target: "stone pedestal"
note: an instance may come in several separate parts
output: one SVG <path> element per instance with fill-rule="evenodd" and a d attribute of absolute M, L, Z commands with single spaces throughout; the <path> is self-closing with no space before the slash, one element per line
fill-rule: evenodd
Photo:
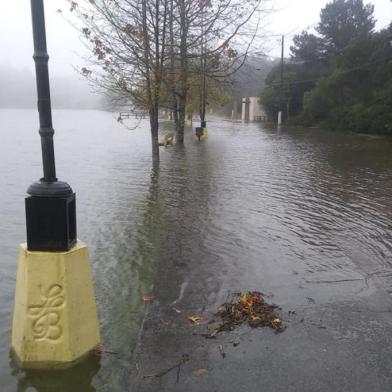
<path fill-rule="evenodd" d="M 100 344 L 100 338 L 94 291 L 87 246 L 79 241 L 69 252 L 48 252 L 28 251 L 26 244 L 20 245 L 19 261 L 18 266 L 12 332 L 12 347 L 21 366 L 25 368 L 51 369 L 68 367 L 88 354 Z"/>

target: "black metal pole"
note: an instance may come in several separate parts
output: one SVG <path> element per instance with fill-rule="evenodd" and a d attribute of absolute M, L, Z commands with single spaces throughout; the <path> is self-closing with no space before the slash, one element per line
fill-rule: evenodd
<path fill-rule="evenodd" d="M 280 82 L 279 101 L 279 108 L 280 116 L 284 115 L 283 114 L 283 89 L 284 69 L 284 36 L 283 34 L 281 45 L 282 45 L 281 50 L 281 58 L 280 77 Z"/>
<path fill-rule="evenodd" d="M 56 175 L 54 151 L 53 138 L 54 132 L 52 122 L 51 104 L 49 78 L 48 65 L 49 56 L 47 52 L 44 9 L 43 0 L 31 0 L 32 23 L 33 29 L 34 51 L 33 57 L 35 62 L 38 102 L 38 106 L 40 126 L 40 130 L 43 166 L 43 182 L 53 182 L 57 181 Z"/>
<path fill-rule="evenodd" d="M 206 74 L 207 70 L 207 43 L 205 35 L 204 24 L 205 22 L 204 3 L 201 11 L 202 13 L 202 39 L 201 46 L 202 68 L 202 88 L 201 111 L 200 115 L 201 119 L 201 128 L 206 128 L 207 125 L 206 120 L 207 91 Z"/>
<path fill-rule="evenodd" d="M 29 251 L 67 251 L 76 244 L 76 206 L 75 195 L 69 184 L 57 180 L 56 175 L 53 137 L 54 133 L 52 122 L 52 116 L 48 65 L 49 57 L 47 53 L 44 7 L 43 0 L 31 0 L 32 25 L 33 29 L 34 51 L 33 57 L 35 62 L 38 106 L 43 168 L 43 178 L 28 187 L 27 192 L 30 196 L 25 199 L 26 209 L 27 245 Z"/>

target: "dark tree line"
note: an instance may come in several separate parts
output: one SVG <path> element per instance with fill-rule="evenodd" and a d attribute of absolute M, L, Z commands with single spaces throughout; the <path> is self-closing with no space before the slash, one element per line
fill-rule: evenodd
<path fill-rule="evenodd" d="M 392 24 L 387 28 L 379 32 L 374 31 L 375 23 L 373 5 L 365 5 L 362 0 L 333 0 L 320 12 L 320 20 L 315 34 L 305 31 L 294 37 L 291 49 L 291 59 L 285 63 L 283 86 L 282 84 L 285 119 L 298 124 L 319 125 L 334 129 L 361 132 L 384 133 L 392 133 L 391 99 L 392 95 Z M 266 78 L 266 86 L 261 93 L 261 101 L 271 118 L 275 119 L 279 110 L 280 70 L 276 66 Z"/>

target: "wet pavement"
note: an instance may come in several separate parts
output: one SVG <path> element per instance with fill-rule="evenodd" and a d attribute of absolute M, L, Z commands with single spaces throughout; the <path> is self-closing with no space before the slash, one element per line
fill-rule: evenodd
<path fill-rule="evenodd" d="M 203 391 L 207 392 L 262 391 L 367 391 L 390 391 L 392 386 L 391 359 L 392 328 L 391 303 L 387 293 L 380 292 L 358 298 L 353 287 L 352 294 L 320 304 L 309 299 L 307 305 L 292 302 L 284 306 L 281 315 L 288 329 L 278 335 L 272 329 L 254 329 L 244 326 L 235 331 L 220 333 L 216 339 L 207 339 L 200 334 L 206 331 L 204 326 L 194 326 L 186 319 L 190 315 L 201 315 L 208 319 L 213 319 L 213 313 L 225 298 L 209 281 L 214 280 L 216 285 L 222 284 L 223 279 L 215 267 L 199 261 L 184 252 L 189 264 L 180 272 L 171 258 L 163 258 L 158 273 L 154 293 L 156 300 L 149 305 L 136 353 L 129 391 Z M 182 288 L 178 284 L 183 272 L 188 283 L 182 300 L 175 303 L 175 308 L 183 311 L 179 315 L 173 308 L 173 302 Z M 249 283 L 242 278 L 232 278 L 232 288 L 246 288 Z M 179 363 L 184 356 L 189 359 L 182 366 L 162 375 L 168 369 Z M 263 280 L 261 276 L 258 288 L 263 287 Z M 334 290 L 335 284 L 330 284 L 330 290 Z M 225 354 L 223 359 L 220 346 Z"/>
<path fill-rule="evenodd" d="M 128 390 L 140 392 L 155 391 L 220 392 L 243 391 L 291 391 L 312 392 L 319 391 L 386 392 L 392 390 L 392 302 L 390 296 L 390 265 L 391 233 L 389 223 L 391 205 L 384 192 L 391 187 L 391 160 L 377 161 L 378 141 L 354 136 L 352 140 L 335 134 L 312 135 L 307 131 L 262 131 L 247 127 L 222 140 L 216 140 L 213 135 L 204 145 L 194 145 L 191 162 L 198 161 L 197 167 L 184 165 L 178 154 L 171 164 L 171 177 L 164 180 L 175 183 L 182 196 L 174 207 L 168 206 L 167 234 L 159 249 L 152 301 L 148 305 L 134 358 Z M 269 328 L 253 329 L 245 325 L 234 331 L 221 333 L 214 339 L 205 339 L 206 325 L 196 326 L 187 319 L 195 314 L 209 320 L 216 319 L 215 313 L 230 293 L 245 290 L 259 290 L 269 295 L 268 301 L 282 306 L 281 315 L 288 329 L 279 335 Z M 188 181 L 189 170 L 193 172 L 198 181 Z M 259 155 L 250 155 L 249 150 L 257 150 Z M 241 157 L 239 162 L 233 158 L 234 153 Z"/>

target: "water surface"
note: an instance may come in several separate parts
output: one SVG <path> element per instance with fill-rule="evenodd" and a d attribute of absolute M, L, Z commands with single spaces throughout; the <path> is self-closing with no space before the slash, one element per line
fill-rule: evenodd
<path fill-rule="evenodd" d="M 198 243 L 183 243 L 180 239 L 164 246 L 181 265 L 181 246 L 197 246 L 201 259 L 208 254 L 209 262 L 224 266 L 217 290 L 222 293 L 231 289 L 260 288 L 275 295 L 275 301 L 282 305 L 302 305 L 311 299 L 319 303 L 353 295 L 366 295 L 376 289 L 387 293 L 392 290 L 392 203 L 389 196 L 392 190 L 392 142 L 389 138 L 295 129 L 269 129 L 256 124 L 237 124 L 216 119 L 210 123 L 210 138 L 201 144 L 188 131 L 185 148 L 169 147 L 161 150 L 161 164 L 158 171 L 151 168 L 148 122 L 142 122 L 139 129 L 131 131 L 116 123 L 114 114 L 92 111 L 54 111 L 56 157 L 58 177 L 69 182 L 77 194 L 78 236 L 89 245 L 94 277 L 103 343 L 109 349 L 119 354 L 90 359 L 67 371 L 58 373 L 27 372 L 17 369 L 9 354 L 12 312 L 18 245 L 25 240 L 24 199 L 28 184 L 42 176 L 36 112 L 27 110 L 0 110 L 0 128 L 2 132 L 0 151 L 1 188 L 0 197 L 0 244 L 2 248 L 0 263 L 0 376 L 3 391 L 121 391 L 131 382 L 128 378 L 134 344 L 137 338 L 143 307 L 142 295 L 149 293 L 161 247 L 173 225 L 187 233 L 198 232 Z M 182 283 L 178 298 L 187 294 L 186 278 Z M 249 287 L 234 287 L 239 276 Z M 162 123 L 163 131 L 171 126 L 167 123 Z"/>

